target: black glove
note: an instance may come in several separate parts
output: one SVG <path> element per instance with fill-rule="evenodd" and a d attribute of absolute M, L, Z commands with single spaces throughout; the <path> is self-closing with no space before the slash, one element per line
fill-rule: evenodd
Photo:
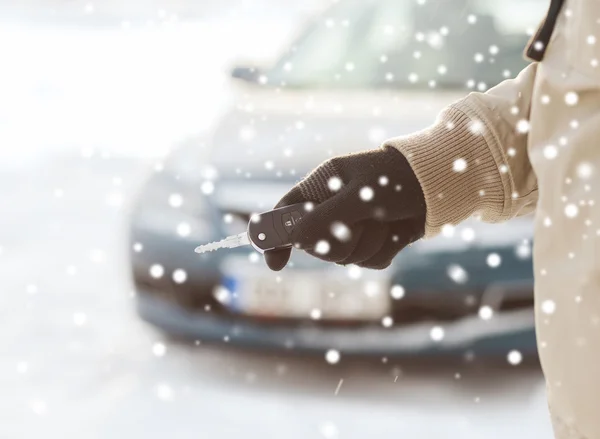
<path fill-rule="evenodd" d="M 406 246 L 424 236 L 426 209 L 423 193 L 418 180 L 404 156 L 393 147 L 378 149 L 332 158 L 323 163 L 290 190 L 279 202 L 276 207 L 305 202 L 315 203 L 313 209 L 306 213 L 294 229 L 291 237 L 295 247 L 300 248 L 321 259 L 343 265 L 354 264 L 367 268 L 382 269 L 388 267 L 396 254 Z M 264 252 L 266 263 L 272 270 L 279 271 L 286 265 L 290 257 L 291 248 Z"/>

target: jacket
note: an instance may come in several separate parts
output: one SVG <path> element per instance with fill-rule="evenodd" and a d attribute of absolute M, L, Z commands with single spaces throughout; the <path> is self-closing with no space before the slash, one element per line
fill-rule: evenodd
<path fill-rule="evenodd" d="M 549 407 L 557 439 L 600 439 L 600 199 L 596 201 L 600 188 L 600 0 L 553 0 L 546 18 L 526 50 L 526 55 L 532 62 L 515 79 L 507 80 L 485 93 L 472 93 L 444 110 L 434 125 L 411 136 L 394 138 L 384 142 L 399 149 L 409 161 L 421 185 L 427 206 L 426 236 L 435 236 L 445 224 L 456 224 L 473 215 L 489 222 L 499 222 L 535 211 L 534 259 L 536 328 L 540 358 L 546 381 Z"/>

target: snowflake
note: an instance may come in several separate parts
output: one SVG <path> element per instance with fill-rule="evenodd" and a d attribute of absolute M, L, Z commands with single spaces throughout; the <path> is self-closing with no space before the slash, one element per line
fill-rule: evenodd
<path fill-rule="evenodd" d="M 565 103 L 570 106 L 574 106 L 578 103 L 579 97 L 577 93 L 572 91 L 565 93 Z"/>
<path fill-rule="evenodd" d="M 367 186 L 364 187 L 360 189 L 359 195 L 362 201 L 368 202 L 368 201 L 372 200 L 374 196 L 374 192 L 372 188 Z"/>
<path fill-rule="evenodd" d="M 548 145 L 544 147 L 543 152 L 544 157 L 549 160 L 552 160 L 556 158 L 558 154 L 558 150 L 556 146 L 552 145 Z"/>
<path fill-rule="evenodd" d="M 478 120 L 474 120 L 470 122 L 469 127 L 469 131 L 474 134 L 477 135 L 481 135 L 484 131 L 484 125 L 482 121 Z"/>
<path fill-rule="evenodd" d="M 531 257 L 531 248 L 530 244 L 525 242 L 518 245 L 515 250 L 516 256 L 520 259 L 527 259 Z"/>
<path fill-rule="evenodd" d="M 514 157 L 516 155 L 516 151 L 515 148 L 509 148 L 507 151 L 507 152 L 510 157 Z"/>
<path fill-rule="evenodd" d="M 384 316 L 382 320 L 382 326 L 385 326 L 383 327 L 388 328 L 392 326 L 393 324 L 393 319 L 389 316 Z"/>
<path fill-rule="evenodd" d="M 474 60 L 476 63 L 480 63 L 484 61 L 484 57 L 483 54 L 480 53 L 476 53 L 474 56 Z"/>
<path fill-rule="evenodd" d="M 447 72 L 447 67 L 444 65 L 439 65 L 437 68 L 437 70 L 438 74 L 443 75 L 445 75 Z"/>
<path fill-rule="evenodd" d="M 342 185 L 342 180 L 338 177 L 333 176 L 335 177 L 331 177 L 328 181 L 328 187 L 330 190 L 335 192 L 341 189 Z"/>
<path fill-rule="evenodd" d="M 410 83 L 416 83 L 418 80 L 418 75 L 415 73 L 411 73 L 408 75 L 408 79 Z"/>
<path fill-rule="evenodd" d="M 405 289 L 400 285 L 394 285 L 390 290 L 390 294 L 393 299 L 398 300 L 404 297 L 405 293 Z"/>
<path fill-rule="evenodd" d="M 339 351 L 334 349 L 331 349 L 326 352 L 325 357 L 326 361 L 330 364 L 337 364 L 340 360 L 341 356 Z"/>
<path fill-rule="evenodd" d="M 349 241 L 351 237 L 351 232 L 349 228 L 341 222 L 334 222 L 331 226 L 331 232 L 334 237 L 343 242 Z"/>
<path fill-rule="evenodd" d="M 322 311 L 320 309 L 316 308 L 315 308 L 310 311 L 310 318 L 314 320 L 318 320 L 320 319 L 322 315 Z"/>
<path fill-rule="evenodd" d="M 586 39 L 587 44 L 592 45 L 594 45 L 596 42 L 596 37 L 593 35 L 588 35 Z"/>
<path fill-rule="evenodd" d="M 556 309 L 556 303 L 552 300 L 547 299 L 549 300 L 544 300 L 541 305 L 541 309 L 543 313 L 550 315 L 554 313 Z"/>
<path fill-rule="evenodd" d="M 530 124 L 528 120 L 524 119 L 522 119 L 517 122 L 516 127 L 517 132 L 524 134 L 528 132 L 530 128 Z"/>
<path fill-rule="evenodd" d="M 498 46 L 494 45 L 491 45 L 489 48 L 489 53 L 492 55 L 497 55 L 499 53 L 499 49 Z"/>
<path fill-rule="evenodd" d="M 180 284 L 184 283 L 187 279 L 187 274 L 185 270 L 181 269 L 176 269 L 172 274 L 172 278 L 175 283 Z"/>
<path fill-rule="evenodd" d="M 453 171 L 456 172 L 461 172 L 465 171 L 467 167 L 467 163 L 465 159 L 459 158 L 453 162 Z"/>
<path fill-rule="evenodd" d="M 155 356 L 159 357 L 163 357 L 166 353 L 166 347 L 163 343 L 159 342 L 157 342 L 153 344 L 152 348 L 152 352 Z"/>
<path fill-rule="evenodd" d="M 578 214 L 579 209 L 578 208 L 575 204 L 568 204 L 565 208 L 565 215 L 570 218 L 573 218 L 577 216 Z"/>
<path fill-rule="evenodd" d="M 365 283 L 364 288 L 365 286 L 365 295 L 369 297 L 373 297 L 379 294 L 380 292 L 380 284 L 374 281 L 370 281 Z"/>
<path fill-rule="evenodd" d="M 381 63 L 386 63 L 388 61 L 388 57 L 385 55 L 381 55 L 380 60 Z"/>
<path fill-rule="evenodd" d="M 475 232 L 472 228 L 468 227 L 464 228 L 461 232 L 461 238 L 466 242 L 470 242 L 474 241 L 475 237 Z"/>
<path fill-rule="evenodd" d="M 571 120 L 569 124 L 572 130 L 573 129 L 577 129 L 579 127 L 579 123 L 578 120 Z"/>
<path fill-rule="evenodd" d="M 378 181 L 381 187 L 382 186 L 387 186 L 387 185 L 389 182 L 389 180 L 387 176 L 383 175 L 381 176 L 380 176 Z"/>
<path fill-rule="evenodd" d="M 577 167 L 577 175 L 582 179 L 586 179 L 590 178 L 593 172 L 593 166 L 591 163 L 587 162 L 581 162 Z"/>
<path fill-rule="evenodd" d="M 501 256 L 496 253 L 492 253 L 487 256 L 487 257 L 486 261 L 488 266 L 492 268 L 497 268 L 501 263 Z"/>
<path fill-rule="evenodd" d="M 239 136 L 240 140 L 247 142 L 253 140 L 256 136 L 256 132 L 253 126 L 245 126 L 240 129 Z"/>
<path fill-rule="evenodd" d="M 337 427 L 333 422 L 329 421 L 327 421 L 322 424 L 319 428 L 320 434 L 326 439 L 336 439 L 339 435 L 339 431 Z"/>
<path fill-rule="evenodd" d="M 316 253 L 322 255 L 328 254 L 330 250 L 330 243 L 325 240 L 321 240 L 316 243 L 315 250 Z"/>
<path fill-rule="evenodd" d="M 214 288 L 213 295 L 217 301 L 225 305 L 230 303 L 232 298 L 232 293 L 225 287 L 221 285 L 220 285 Z"/>
<path fill-rule="evenodd" d="M 467 20 L 469 24 L 475 24 L 477 20 L 477 18 L 474 14 L 470 14 L 469 16 L 468 14 Z"/>
<path fill-rule="evenodd" d="M 512 350 L 508 353 L 507 358 L 508 361 L 511 365 L 515 366 L 521 363 L 522 361 L 522 353 L 517 350 Z"/>
<path fill-rule="evenodd" d="M 540 100 L 542 104 L 546 105 L 550 103 L 550 97 L 547 95 L 545 94 L 541 96 Z"/>
<path fill-rule="evenodd" d="M 362 272 L 361 268 L 355 265 L 353 265 L 348 268 L 348 275 L 350 279 L 356 280 L 362 277 Z"/>
<path fill-rule="evenodd" d="M 450 238 L 450 237 L 454 236 L 455 228 L 452 224 L 446 224 L 442 227 L 441 232 L 444 237 Z"/>
<path fill-rule="evenodd" d="M 81 312 L 75 312 L 72 317 L 74 325 L 79 326 L 84 326 L 87 321 L 87 316 L 85 313 Z"/>
<path fill-rule="evenodd" d="M 164 274 L 164 268 L 162 265 L 158 264 L 154 264 L 149 268 L 149 273 L 151 277 L 156 279 L 161 278 Z"/>
<path fill-rule="evenodd" d="M 160 399 L 164 401 L 171 401 L 173 398 L 173 390 L 168 384 L 162 383 L 156 386 L 155 390 L 156 396 Z"/>
<path fill-rule="evenodd" d="M 479 317 L 483 320 L 490 320 L 493 316 L 493 311 L 491 307 L 486 305 L 481 307 L 480 306 L 479 313 L 478 311 Z"/>
<path fill-rule="evenodd" d="M 468 278 L 468 273 L 461 266 L 456 264 L 453 264 L 448 267 L 447 272 L 448 276 L 455 282 L 459 284 L 463 284 L 467 282 Z"/>
<path fill-rule="evenodd" d="M 180 195 L 182 194 L 174 193 L 169 196 L 168 201 L 169 205 L 174 208 L 178 208 L 182 206 L 183 202 L 183 197 Z"/>
<path fill-rule="evenodd" d="M 443 328 L 439 326 L 434 326 L 430 331 L 430 336 L 433 341 L 436 342 L 443 340 L 445 333 Z"/>

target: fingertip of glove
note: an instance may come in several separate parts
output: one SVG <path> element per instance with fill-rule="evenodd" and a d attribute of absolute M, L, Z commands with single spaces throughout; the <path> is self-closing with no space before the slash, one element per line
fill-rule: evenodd
<path fill-rule="evenodd" d="M 291 249 L 287 248 L 289 249 L 272 250 L 264 253 L 264 258 L 267 265 L 272 271 L 281 271 L 287 264 L 290 258 L 291 253 Z"/>

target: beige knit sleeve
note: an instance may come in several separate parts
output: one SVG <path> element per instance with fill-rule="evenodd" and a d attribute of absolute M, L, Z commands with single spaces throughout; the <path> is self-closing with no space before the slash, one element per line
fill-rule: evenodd
<path fill-rule="evenodd" d="M 421 184 L 427 205 L 426 238 L 436 235 L 445 224 L 456 224 L 473 215 L 480 215 L 483 221 L 498 222 L 533 211 L 537 198 L 537 183 L 527 156 L 527 138 L 529 113 L 537 64 L 530 64 L 514 79 L 505 81 L 485 93 L 471 93 L 465 98 L 451 105 L 442 112 L 433 126 L 411 135 L 389 139 L 383 145 L 396 147 L 408 160 Z"/>

